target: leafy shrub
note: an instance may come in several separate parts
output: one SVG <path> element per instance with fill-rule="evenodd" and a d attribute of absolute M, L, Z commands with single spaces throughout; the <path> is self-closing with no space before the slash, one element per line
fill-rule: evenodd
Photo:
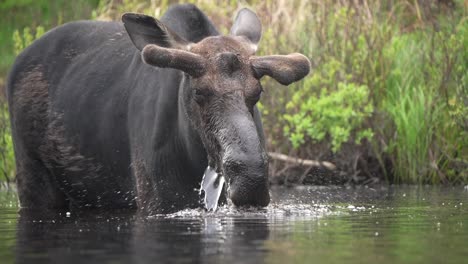
<path fill-rule="evenodd" d="M 373 132 L 369 129 L 360 129 L 365 119 L 370 117 L 373 111 L 373 107 L 369 100 L 369 90 L 367 86 L 350 83 L 340 82 L 336 83 L 336 91 L 331 91 L 325 87 L 332 83 L 329 77 L 333 77 L 336 73 L 332 70 L 324 74 L 317 72 L 307 79 L 304 83 L 303 89 L 299 89 L 293 96 L 291 101 L 285 107 L 295 114 L 285 114 L 283 117 L 288 123 L 284 130 L 285 135 L 291 140 L 293 147 L 297 148 L 305 143 L 305 137 L 307 136 L 317 142 L 330 139 L 333 152 L 338 151 L 343 143 L 348 141 L 352 137 L 353 131 L 356 143 L 359 143 L 361 139 L 366 138 L 370 139 Z M 320 93 L 316 95 L 311 91 L 313 87 L 322 87 Z M 325 69 L 330 67 L 324 66 Z"/>

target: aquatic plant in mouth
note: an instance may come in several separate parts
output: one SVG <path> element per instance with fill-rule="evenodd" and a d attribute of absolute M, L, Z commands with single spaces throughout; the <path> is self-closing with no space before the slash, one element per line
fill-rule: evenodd
<path fill-rule="evenodd" d="M 224 176 L 220 175 L 209 166 L 208 166 L 204 173 L 199 192 L 201 196 L 203 193 L 203 203 L 205 208 L 209 211 L 216 211 L 218 207 L 218 203 L 221 195 L 224 188 L 225 180 Z"/>

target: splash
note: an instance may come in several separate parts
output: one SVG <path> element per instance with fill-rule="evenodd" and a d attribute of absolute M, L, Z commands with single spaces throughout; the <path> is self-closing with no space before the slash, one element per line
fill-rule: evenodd
<path fill-rule="evenodd" d="M 336 207 L 322 204 L 306 204 L 302 203 L 292 204 L 286 204 L 279 202 L 281 203 L 273 203 L 268 206 L 263 208 L 253 207 L 236 207 L 228 204 L 218 207 L 216 211 L 207 211 L 201 208 L 193 209 L 186 209 L 170 214 L 163 214 L 155 215 L 149 218 L 165 218 L 188 219 L 205 219 L 209 218 L 224 219 L 255 219 L 260 218 L 264 219 L 279 220 L 285 219 L 294 220 L 298 220 L 317 219 L 327 215 L 338 214 L 341 212 L 335 211 Z"/>

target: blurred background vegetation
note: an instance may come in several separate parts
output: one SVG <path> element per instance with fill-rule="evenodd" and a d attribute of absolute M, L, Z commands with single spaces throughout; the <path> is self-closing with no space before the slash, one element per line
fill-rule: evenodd
<path fill-rule="evenodd" d="M 290 156 L 335 163 L 337 169 L 332 171 L 323 168 L 299 166 L 274 159 L 271 163 L 271 171 L 277 183 L 369 183 L 383 180 L 396 183 L 468 183 L 468 24 L 467 15 L 468 1 L 464 0 L 325 0 L 319 1 L 293 0 L 210 1 L 209 0 L 183 1 L 194 3 L 209 16 L 221 32 L 228 33 L 237 9 L 247 6 L 256 11 L 263 23 L 263 35 L 259 48 L 259 55 L 300 52 L 309 57 L 312 63 L 312 73 L 302 81 L 285 88 L 268 78 L 262 81 L 265 91 L 260 104 L 269 151 L 283 153 Z M 160 18 L 169 5 L 180 1 L 148 0 L 8 0 L 0 2 L 3 17 L 0 23 L 0 83 L 2 93 L 0 101 L 0 180 L 13 180 L 14 160 L 4 89 L 7 73 L 18 53 L 46 31 L 61 24 L 77 19 L 118 20 L 124 12 L 140 12 Z"/>

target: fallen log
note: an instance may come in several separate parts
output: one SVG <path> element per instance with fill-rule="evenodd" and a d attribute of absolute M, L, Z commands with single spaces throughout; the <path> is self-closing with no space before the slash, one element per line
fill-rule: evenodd
<path fill-rule="evenodd" d="M 335 170 L 337 166 L 330 162 L 326 161 L 309 160 L 305 159 L 297 158 L 289 156 L 284 154 L 272 152 L 268 152 L 269 157 L 273 159 L 283 161 L 289 163 L 293 163 L 298 165 L 316 167 L 324 167 L 331 170 Z"/>

